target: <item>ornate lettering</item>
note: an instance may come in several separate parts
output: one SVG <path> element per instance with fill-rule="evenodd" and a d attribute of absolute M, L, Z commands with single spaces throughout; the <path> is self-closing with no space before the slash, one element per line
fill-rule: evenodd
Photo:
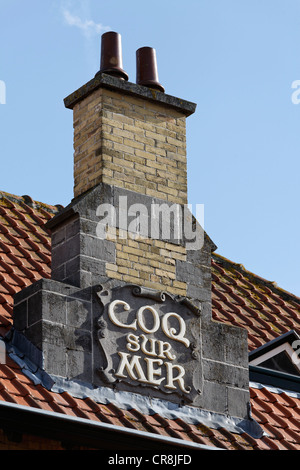
<path fill-rule="evenodd" d="M 166 313 L 160 317 L 158 312 L 152 305 L 146 305 L 139 308 L 136 313 L 135 318 L 131 323 L 126 323 L 126 320 L 122 321 L 122 313 L 130 311 L 131 307 L 127 302 L 117 299 L 108 304 L 108 316 L 111 322 L 120 329 L 142 330 L 142 334 L 139 335 L 131 333 L 126 334 L 126 348 L 128 352 L 118 351 L 120 359 L 117 371 L 114 375 L 120 379 L 124 379 L 129 378 L 144 384 L 148 384 L 155 387 L 161 386 L 170 393 L 179 390 L 186 394 L 190 393 L 191 389 L 185 386 L 184 378 L 185 376 L 185 370 L 183 366 L 173 362 L 176 358 L 171 345 L 170 341 L 163 341 L 154 337 L 153 334 L 163 333 L 169 340 L 183 344 L 187 349 L 190 345 L 190 340 L 185 337 L 186 333 L 186 324 L 182 317 L 177 313 L 173 312 Z M 137 355 L 138 352 L 144 355 Z"/>
<path fill-rule="evenodd" d="M 165 314 L 162 319 L 162 328 L 165 334 L 170 338 L 177 341 L 181 342 L 187 347 L 189 347 L 190 341 L 186 338 L 184 336 L 186 332 L 186 326 L 184 320 L 176 313 L 171 312 L 166 314 Z M 177 335 L 177 330 L 174 328 L 169 328 L 168 324 L 168 320 L 171 316 L 177 319 L 179 324 L 179 331 Z"/>
<path fill-rule="evenodd" d="M 118 353 L 121 358 L 121 359 L 118 370 L 116 373 L 116 376 L 126 378 L 125 370 L 125 368 L 130 378 L 134 379 L 132 380 L 137 380 L 141 382 L 147 383 L 147 380 L 145 376 L 142 368 L 140 362 L 141 357 L 136 355 L 132 356 L 130 363 L 128 357 L 130 357 L 129 353 L 120 352 Z"/>
<path fill-rule="evenodd" d="M 177 364 L 174 365 L 170 363 L 166 362 L 165 361 L 165 365 L 167 369 L 167 383 L 165 386 L 166 388 L 176 390 L 176 386 L 174 384 L 175 380 L 178 384 L 181 390 L 185 393 L 189 393 L 191 389 L 187 390 L 185 387 L 183 378 L 185 374 L 185 371 L 183 367 Z M 176 368 L 179 372 L 179 374 L 175 377 L 173 376 L 173 372 Z"/>
<path fill-rule="evenodd" d="M 156 332 L 159 328 L 160 327 L 160 323 L 159 316 L 157 312 L 153 307 L 149 306 L 144 306 L 139 309 L 137 313 L 137 319 L 139 327 L 146 333 L 152 333 Z M 153 317 L 153 327 L 150 329 L 146 327 L 144 318 L 143 314 L 145 310 L 150 311 Z"/>
<path fill-rule="evenodd" d="M 136 323 L 137 325 L 137 321 L 135 320 L 132 324 L 128 325 L 121 323 L 115 315 L 115 306 L 119 305 L 123 305 L 125 311 L 129 311 L 131 309 L 130 308 L 129 304 L 123 301 L 119 300 L 114 300 L 116 301 L 111 302 L 108 309 L 108 314 L 111 321 L 116 325 L 122 328 L 126 328 L 136 330 L 137 328 Z"/>

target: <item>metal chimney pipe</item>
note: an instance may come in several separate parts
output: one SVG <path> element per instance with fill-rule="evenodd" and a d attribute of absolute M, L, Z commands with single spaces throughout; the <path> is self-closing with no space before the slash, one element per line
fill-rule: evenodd
<path fill-rule="evenodd" d="M 121 35 L 115 32 L 110 31 L 103 34 L 101 38 L 101 52 L 100 71 L 97 73 L 105 73 L 119 78 L 127 81 L 128 77 L 127 73 L 123 70 L 122 55 Z"/>
<path fill-rule="evenodd" d="M 148 47 L 141 47 L 136 52 L 136 84 L 141 85 L 163 92 L 165 91 L 164 87 L 159 83 L 157 67 L 156 52 L 154 48 Z"/>

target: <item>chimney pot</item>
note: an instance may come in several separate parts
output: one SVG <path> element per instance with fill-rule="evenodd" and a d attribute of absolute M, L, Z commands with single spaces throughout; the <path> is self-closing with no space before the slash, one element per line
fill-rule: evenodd
<path fill-rule="evenodd" d="M 157 67 L 156 52 L 154 48 L 148 47 L 142 47 L 136 51 L 136 61 L 137 71 L 136 80 L 137 84 L 151 88 L 163 92 L 165 91 L 163 86 L 159 83 Z"/>
<path fill-rule="evenodd" d="M 127 73 L 123 69 L 122 54 L 121 35 L 115 32 L 110 31 L 103 34 L 101 38 L 101 52 L 100 71 L 97 73 L 105 73 L 127 81 L 128 77 Z"/>

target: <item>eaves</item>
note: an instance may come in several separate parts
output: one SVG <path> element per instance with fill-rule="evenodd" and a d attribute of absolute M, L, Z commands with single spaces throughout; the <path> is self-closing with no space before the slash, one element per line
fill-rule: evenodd
<path fill-rule="evenodd" d="M 123 450 L 178 451 L 183 451 L 187 452 L 202 450 L 223 450 L 218 448 L 178 439 L 135 430 L 109 424 L 76 417 L 70 416 L 6 402 L 0 402 L 0 427 L 5 431 L 21 438 L 23 434 L 29 434 L 55 440 L 63 443 L 67 447 L 76 445 L 101 450 Z"/>

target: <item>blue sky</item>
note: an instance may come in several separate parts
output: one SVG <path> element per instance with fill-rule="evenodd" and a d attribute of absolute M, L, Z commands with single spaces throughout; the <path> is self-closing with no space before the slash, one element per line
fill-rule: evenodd
<path fill-rule="evenodd" d="M 187 119 L 187 136 L 189 203 L 205 205 L 205 229 L 218 247 L 217 252 L 264 278 L 276 282 L 282 288 L 300 296 L 299 206 L 300 142 L 300 103 L 291 84 L 300 78 L 300 0 L 171 0 L 146 2 L 134 0 L 64 0 L 0 0 L 0 155 L 1 159 L 0 190 L 19 195 L 29 194 L 33 199 L 47 203 L 68 205 L 73 196 L 73 141 L 72 112 L 64 108 L 63 99 L 93 77 L 99 69 L 101 34 L 111 29 L 122 34 L 123 64 L 131 82 L 135 82 L 135 52 L 139 47 L 150 46 L 156 49 L 160 82 L 165 86 L 166 93 L 197 103 L 196 113 Z M 3 104 L 3 84 L 5 84 L 5 104 Z"/>

